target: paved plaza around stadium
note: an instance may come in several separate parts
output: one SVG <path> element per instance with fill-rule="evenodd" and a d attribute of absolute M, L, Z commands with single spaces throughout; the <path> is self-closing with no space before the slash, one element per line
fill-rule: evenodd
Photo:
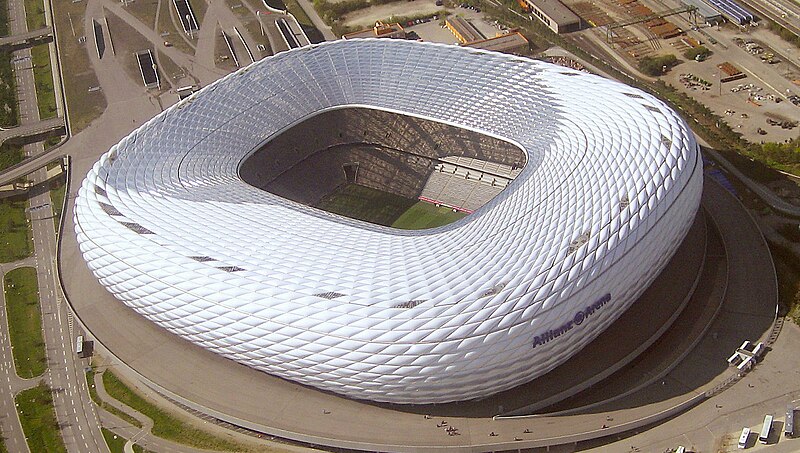
<path fill-rule="evenodd" d="M 406 451 L 425 451 L 433 447 L 449 447 L 440 451 L 476 451 L 514 447 L 566 444 L 622 433 L 641 425 L 644 420 L 657 420 L 684 404 L 688 408 L 704 400 L 703 394 L 731 377 L 724 360 L 742 339 L 756 340 L 767 335 L 774 319 L 776 291 L 769 254 L 758 231 L 736 200 L 712 181 L 705 184 L 703 207 L 721 232 L 721 243 L 711 233 L 705 270 L 713 274 L 698 286 L 696 305 L 690 304 L 671 329 L 640 359 L 596 388 L 554 407 L 558 410 L 568 410 L 587 405 L 593 405 L 572 415 L 492 419 L 498 408 L 495 403 L 482 402 L 459 405 L 408 409 L 358 402 L 301 386 L 253 370 L 220 357 L 169 334 L 122 305 L 98 284 L 78 255 L 75 239 L 70 234 L 61 239 L 62 275 L 69 299 L 80 319 L 115 360 L 113 366 L 124 375 L 147 382 L 163 394 L 216 417 L 271 435 L 315 444 Z M 600 355 L 578 354 L 586 364 L 607 364 Z M 72 184 L 79 178 L 89 161 L 75 161 Z M 444 420 L 459 431 L 459 436 L 450 436 L 438 425 Z M 641 319 L 635 319 L 620 329 L 638 330 Z M 616 394 L 626 396 L 616 401 L 601 402 Z M 696 276 L 686 271 L 687 282 Z M 716 314 L 720 296 L 724 301 Z M 662 377 L 657 373 L 670 371 Z"/>
<path fill-rule="evenodd" d="M 532 398 L 525 386 L 476 403 L 407 408 L 356 402 L 276 378 L 229 361 L 169 334 L 133 312 L 104 290 L 87 269 L 70 233 L 61 239 L 61 272 L 67 295 L 79 318 L 98 341 L 98 350 L 111 357 L 112 367 L 136 381 L 144 381 L 170 398 L 223 420 L 269 434 L 314 444 L 402 451 L 428 451 L 433 447 L 444 447 L 441 451 L 477 451 L 575 443 L 601 437 L 610 442 L 617 433 L 625 433 L 702 402 L 704 394 L 732 375 L 724 360 L 743 338 L 753 341 L 766 336 L 774 320 L 776 293 L 770 257 L 758 230 L 736 199 L 709 181 L 703 197 L 707 223 L 697 222 L 694 228 L 709 230 L 708 241 L 698 241 L 676 267 L 674 289 L 693 287 L 699 274 L 697 248 L 707 250 L 701 278 L 694 293 L 696 302 L 689 301 L 666 334 L 638 359 L 592 389 L 548 409 L 571 415 L 495 419 L 491 416 L 541 404 L 540 396 L 555 389 L 542 381 L 539 395 Z M 579 387 L 601 371 L 623 362 L 625 345 L 631 352 L 653 335 L 640 328 L 644 319 L 650 319 L 656 330 L 685 300 L 672 298 L 667 305 L 654 294 L 651 307 L 635 304 L 640 313 L 611 328 L 634 335 L 589 346 L 619 354 L 579 353 L 585 374 L 567 373 Z M 74 194 L 81 180 L 96 159 L 134 125 L 110 122 L 118 128 L 78 136 L 66 145 L 82 151 L 73 154 L 70 193 Z M 72 205 L 65 215 L 64 231 L 74 231 Z M 440 425 L 444 419 L 460 433 L 451 437 Z M 722 240 L 714 240 L 715 225 L 719 227 Z"/>

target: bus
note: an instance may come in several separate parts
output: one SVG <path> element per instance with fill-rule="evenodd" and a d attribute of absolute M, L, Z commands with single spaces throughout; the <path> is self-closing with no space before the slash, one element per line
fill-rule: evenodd
<path fill-rule="evenodd" d="M 751 431 L 749 427 L 745 427 L 742 431 L 738 442 L 738 447 L 739 449 L 743 449 L 747 448 L 747 445 Z"/>
<path fill-rule="evenodd" d="M 759 443 L 763 444 L 767 444 L 772 428 L 773 419 L 773 415 L 770 414 L 765 416 L 764 423 L 760 434 L 758 439 Z"/>
<path fill-rule="evenodd" d="M 794 411 L 796 410 L 791 406 L 787 408 L 786 418 L 784 426 L 784 435 L 786 438 L 790 438 L 794 437 Z"/>
<path fill-rule="evenodd" d="M 83 352 L 84 338 L 82 335 L 78 335 L 76 341 L 75 353 L 80 356 Z"/>

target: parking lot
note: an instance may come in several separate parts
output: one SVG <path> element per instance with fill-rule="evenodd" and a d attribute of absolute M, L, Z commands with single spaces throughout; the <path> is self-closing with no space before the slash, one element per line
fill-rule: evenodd
<path fill-rule="evenodd" d="M 438 18 L 427 23 L 415 24 L 410 26 L 403 24 L 407 31 L 413 31 L 424 41 L 451 44 L 459 44 L 458 40 L 452 33 L 452 32 L 442 25 L 443 18 Z M 487 38 L 491 38 L 505 31 L 507 28 L 499 24 L 484 13 L 475 9 L 469 9 L 461 7 L 447 10 L 452 14 L 460 16 L 467 20 L 483 35 Z"/>

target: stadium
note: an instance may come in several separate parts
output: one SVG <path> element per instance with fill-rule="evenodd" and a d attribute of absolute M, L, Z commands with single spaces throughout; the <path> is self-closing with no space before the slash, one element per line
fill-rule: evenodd
<path fill-rule="evenodd" d="M 615 321 L 656 278 L 684 238 L 697 213 L 702 186 L 701 160 L 690 130 L 676 114 L 652 96 L 611 80 L 532 60 L 453 46 L 390 40 L 335 41 L 282 53 L 233 73 L 162 113 L 111 148 L 92 168 L 77 194 L 74 223 L 81 252 L 94 276 L 119 300 L 157 325 L 219 355 L 282 378 L 356 399 L 407 404 L 440 403 L 483 398 L 542 376 L 576 354 Z M 372 204 L 394 205 L 390 213 L 370 213 L 345 205 L 341 212 L 328 207 L 352 199 L 353 186 Z M 430 221 L 398 223 L 407 211 L 429 205 L 436 209 Z"/>

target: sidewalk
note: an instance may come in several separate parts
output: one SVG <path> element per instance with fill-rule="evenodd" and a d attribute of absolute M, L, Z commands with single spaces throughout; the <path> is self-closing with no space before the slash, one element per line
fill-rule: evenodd
<path fill-rule="evenodd" d="M 333 32 L 331 28 L 325 23 L 317 13 L 312 4 L 309 0 L 296 0 L 300 6 L 306 13 L 309 17 L 314 25 L 322 34 L 326 41 L 331 41 L 339 39 Z"/>

